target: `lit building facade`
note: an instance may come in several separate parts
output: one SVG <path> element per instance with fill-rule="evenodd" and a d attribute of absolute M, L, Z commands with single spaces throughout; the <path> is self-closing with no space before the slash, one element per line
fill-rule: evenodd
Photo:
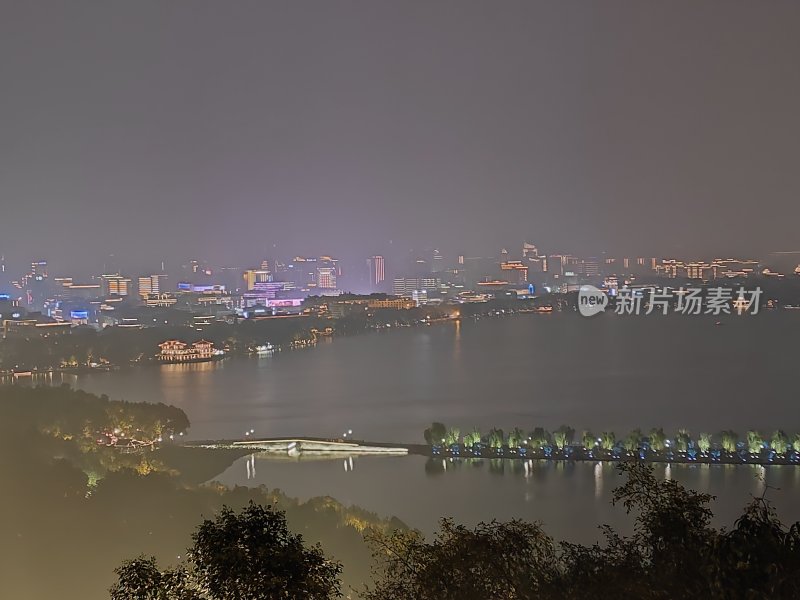
<path fill-rule="evenodd" d="M 375 299 L 368 300 L 367 305 L 369 308 L 376 309 L 388 309 L 407 310 L 416 307 L 417 303 L 413 300 L 406 298 L 388 298 L 379 300 Z"/>
<path fill-rule="evenodd" d="M 166 288 L 165 284 L 166 280 L 166 275 L 160 274 L 155 274 L 153 275 L 138 277 L 138 293 L 141 298 L 144 299 L 151 295 L 157 295 L 163 292 L 166 292 Z"/>
<path fill-rule="evenodd" d="M 499 264 L 504 278 L 513 283 L 524 283 L 528 281 L 528 266 L 523 261 L 515 260 L 507 260 Z"/>
<path fill-rule="evenodd" d="M 383 256 L 371 256 L 367 261 L 370 279 L 370 286 L 374 289 L 379 288 L 385 280 L 385 262 Z"/>
<path fill-rule="evenodd" d="M 423 291 L 432 291 L 437 290 L 441 283 L 441 279 L 434 277 L 420 277 L 414 278 L 398 277 L 394 279 L 392 292 L 394 295 L 401 296 L 411 297 L 414 292 Z"/>
<path fill-rule="evenodd" d="M 265 283 L 272 282 L 273 278 L 271 273 L 269 270 L 261 269 L 249 269 L 244 272 L 243 278 L 246 283 L 246 289 L 249 291 L 256 289 L 256 285 L 260 283 Z"/>
<path fill-rule="evenodd" d="M 195 362 L 204 361 L 213 359 L 215 353 L 213 343 L 208 341 L 202 340 L 189 344 L 179 340 L 169 340 L 159 344 L 160 351 L 158 358 L 160 361 L 170 363 Z"/>
<path fill-rule="evenodd" d="M 131 279 L 120 275 L 119 272 L 115 274 L 107 274 L 101 276 L 102 286 L 103 293 L 107 296 L 125 297 L 129 295 L 130 289 Z"/>
<path fill-rule="evenodd" d="M 332 290 L 337 288 L 337 275 L 336 268 L 331 266 L 319 266 L 316 270 L 316 279 L 317 287 L 321 289 Z"/>

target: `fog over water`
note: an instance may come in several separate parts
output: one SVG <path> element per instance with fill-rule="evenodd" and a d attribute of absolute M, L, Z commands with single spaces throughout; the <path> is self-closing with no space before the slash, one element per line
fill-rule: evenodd
<path fill-rule="evenodd" d="M 796 365 L 799 353 L 794 338 L 800 314 L 770 313 L 755 317 L 727 318 L 719 326 L 714 319 L 683 317 L 602 317 L 586 319 L 570 315 L 534 315 L 483 320 L 336 339 L 307 350 L 284 352 L 270 358 L 237 359 L 198 365 L 156 367 L 79 377 L 77 385 L 88 390 L 130 400 L 162 401 L 183 407 L 192 419 L 191 437 L 198 439 L 241 437 L 251 427 L 260 436 L 307 435 L 336 436 L 351 428 L 358 439 L 421 443 L 423 429 L 435 419 L 465 430 L 477 425 L 485 432 L 490 426 L 554 429 L 563 424 L 594 431 L 613 430 L 621 438 L 634 428 L 664 427 L 670 436 L 681 426 L 693 432 L 760 429 L 765 435 L 779 427 L 794 432 L 800 425 L 787 420 L 796 404 Z M 442 515 L 467 523 L 516 517 L 542 521 L 557 538 L 586 542 L 597 539 L 599 523 L 625 528 L 624 510 L 610 507 L 612 489 L 622 481 L 612 464 L 505 461 L 430 461 L 420 456 L 318 460 L 271 459 L 263 455 L 241 459 L 218 478 L 229 485 L 265 485 L 301 498 L 328 495 L 387 516 L 394 515 L 431 534 Z M 800 520 L 800 467 L 656 465 L 657 473 L 718 496 L 714 509 L 718 524 L 729 526 L 751 496 L 763 493 L 765 480 L 784 521 Z"/>
<path fill-rule="evenodd" d="M 669 434 L 684 426 L 694 433 L 733 429 L 743 434 L 749 429 L 799 428 L 800 424 L 786 421 L 797 401 L 796 363 L 800 354 L 794 333 L 800 324 L 800 315 L 786 312 L 725 319 L 719 327 L 714 319 L 683 316 L 623 318 L 611 315 L 588 319 L 570 315 L 531 315 L 434 326 L 335 339 L 311 349 L 282 352 L 271 358 L 231 359 L 215 363 L 153 367 L 84 376 L 72 382 L 85 390 L 127 400 L 164 402 L 184 408 L 193 423 L 189 435 L 196 439 L 240 438 L 249 428 L 264 436 L 306 435 L 337 436 L 351 428 L 358 439 L 422 443 L 422 430 L 435 420 L 463 429 L 518 426 L 527 431 L 537 426 L 554 429 L 563 424 L 582 429 L 615 431 L 619 437 L 634 428 L 664 427 Z"/>

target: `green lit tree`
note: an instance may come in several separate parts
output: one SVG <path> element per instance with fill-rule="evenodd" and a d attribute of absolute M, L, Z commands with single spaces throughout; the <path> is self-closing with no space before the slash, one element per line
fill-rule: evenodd
<path fill-rule="evenodd" d="M 563 425 L 553 432 L 553 439 L 557 448 L 562 449 L 571 444 L 574 438 L 575 430 L 568 426 Z"/>
<path fill-rule="evenodd" d="M 602 433 L 600 437 L 601 441 L 600 443 L 602 448 L 607 451 L 613 450 L 616 445 L 616 437 L 614 432 L 607 431 Z"/>
<path fill-rule="evenodd" d="M 711 434 L 705 432 L 699 433 L 698 442 L 698 447 L 702 453 L 707 454 L 711 447 L 712 443 L 712 439 Z"/>
<path fill-rule="evenodd" d="M 788 437 L 786 433 L 782 430 L 778 430 L 773 433 L 770 442 L 770 446 L 777 454 L 782 455 L 786 453 L 790 446 Z"/>
<path fill-rule="evenodd" d="M 457 444 L 460 442 L 461 434 L 460 429 L 456 427 L 447 429 L 445 436 L 445 442 L 448 446 L 451 445 Z"/>
<path fill-rule="evenodd" d="M 651 430 L 649 436 L 649 440 L 650 446 L 653 451 L 657 453 L 663 452 L 666 447 L 666 435 L 662 428 L 655 428 Z"/>
<path fill-rule="evenodd" d="M 721 432 L 720 436 L 722 447 L 727 453 L 732 453 L 736 452 L 738 443 L 738 434 L 731 430 L 726 430 Z"/>
<path fill-rule="evenodd" d="M 688 430 L 684 429 L 680 429 L 676 435 L 675 441 L 676 449 L 680 452 L 687 452 L 692 442 L 690 434 Z"/>
<path fill-rule="evenodd" d="M 586 450 L 590 450 L 596 446 L 597 440 L 590 430 L 584 430 L 582 434 L 582 445 Z"/>
<path fill-rule="evenodd" d="M 470 432 L 464 435 L 464 443 L 465 447 L 471 448 L 476 444 L 480 443 L 481 439 L 481 435 L 478 429 L 476 427 Z"/>
<path fill-rule="evenodd" d="M 793 438 L 792 442 L 792 446 L 795 452 L 800 452 L 800 433 L 796 433 Z"/>
<path fill-rule="evenodd" d="M 550 441 L 550 435 L 544 428 L 538 427 L 531 432 L 530 436 L 531 444 L 533 448 L 540 449 L 547 445 Z"/>
<path fill-rule="evenodd" d="M 643 435 L 640 429 L 636 428 L 638 429 L 633 430 L 623 442 L 623 446 L 627 452 L 632 453 L 636 451 L 640 448 Z"/>
<path fill-rule="evenodd" d="M 763 448 L 764 444 L 764 440 L 762 435 L 758 431 L 754 430 L 749 430 L 746 435 L 746 443 L 748 450 L 749 454 L 759 454 Z"/>
<path fill-rule="evenodd" d="M 492 428 L 489 432 L 487 438 L 488 443 L 491 448 L 498 449 L 503 447 L 505 443 L 505 438 L 503 430 L 498 428 Z"/>
<path fill-rule="evenodd" d="M 508 437 L 508 444 L 509 448 L 519 448 L 522 444 L 525 439 L 524 432 L 519 427 L 515 427 L 509 432 Z"/>

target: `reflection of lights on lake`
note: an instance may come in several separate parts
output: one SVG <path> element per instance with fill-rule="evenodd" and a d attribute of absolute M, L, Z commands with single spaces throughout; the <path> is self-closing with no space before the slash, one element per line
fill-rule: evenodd
<path fill-rule="evenodd" d="M 599 498 L 602 496 L 603 486 L 603 470 L 601 462 L 597 462 L 594 467 L 595 498 Z"/>
<path fill-rule="evenodd" d="M 256 474 L 255 463 L 255 454 L 252 454 L 246 458 L 246 471 L 247 475 L 246 476 L 248 480 L 255 479 Z"/>
<path fill-rule="evenodd" d="M 758 481 L 757 489 L 759 495 L 763 495 L 766 489 L 767 485 L 766 478 L 767 472 L 765 466 L 761 465 L 755 466 L 756 472 L 756 477 Z"/>

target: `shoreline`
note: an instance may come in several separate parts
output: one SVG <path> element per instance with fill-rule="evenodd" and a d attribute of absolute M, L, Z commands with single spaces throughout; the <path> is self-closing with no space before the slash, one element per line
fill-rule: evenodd
<path fill-rule="evenodd" d="M 615 453 L 606 451 L 598 454 L 573 445 L 568 452 L 505 448 L 497 449 L 488 448 L 480 452 L 445 449 L 440 449 L 422 444 L 404 444 L 388 442 L 375 442 L 360 440 L 344 440 L 340 438 L 320 438 L 296 436 L 275 438 L 264 440 L 209 440 L 187 441 L 177 445 L 186 448 L 202 448 L 206 450 L 234 450 L 245 451 L 252 448 L 253 454 L 321 455 L 340 456 L 360 455 L 365 456 L 423 456 L 431 459 L 494 460 L 573 462 L 605 462 L 614 463 L 635 462 L 673 464 L 748 465 L 764 466 L 775 465 L 800 466 L 800 451 L 789 451 L 782 455 L 771 456 L 767 451 L 755 456 L 747 452 L 730 454 L 698 453 L 693 456 L 689 453 L 679 452 L 664 454 L 648 451 Z M 304 441 L 310 444 L 319 443 L 330 444 L 332 449 L 322 450 L 317 447 L 304 452 L 298 445 L 298 449 L 264 449 L 269 446 Z M 387 453 L 385 449 L 397 449 L 397 453 Z"/>

